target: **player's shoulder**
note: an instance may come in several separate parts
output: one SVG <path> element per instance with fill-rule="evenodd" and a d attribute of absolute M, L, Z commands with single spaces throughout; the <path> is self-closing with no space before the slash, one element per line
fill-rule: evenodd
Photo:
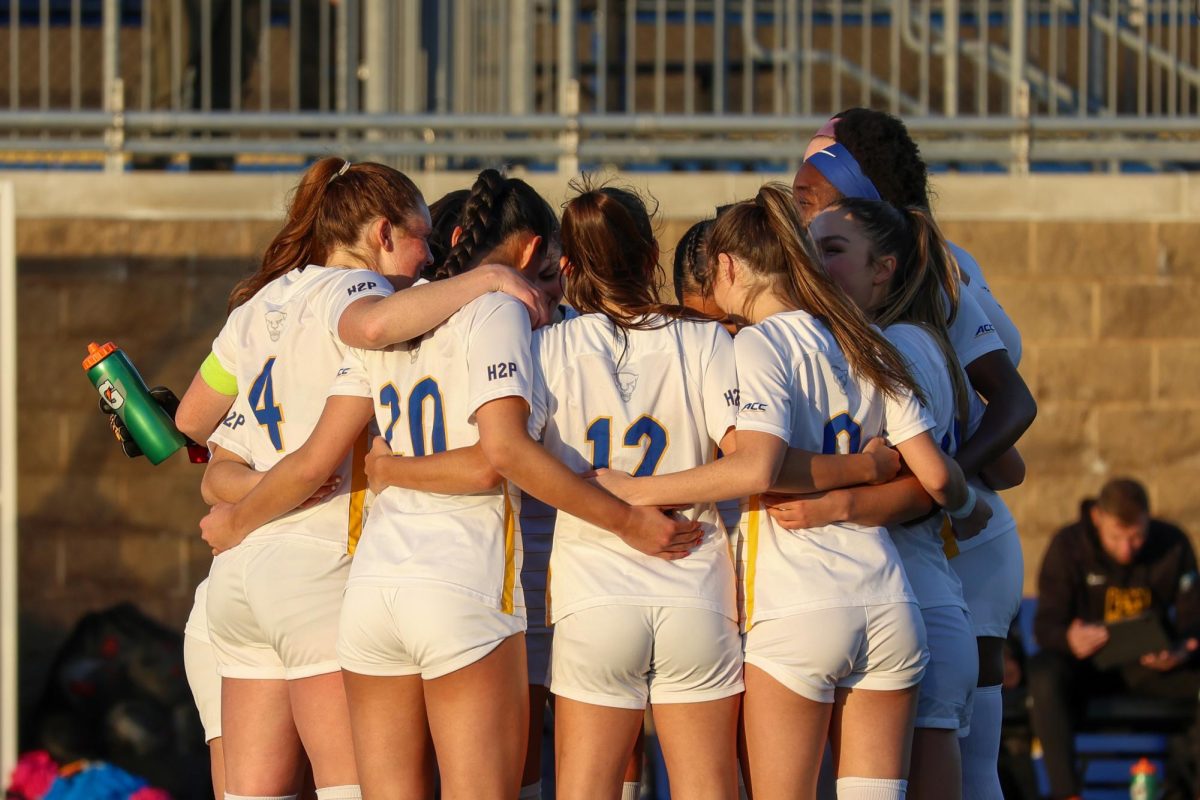
<path fill-rule="evenodd" d="M 828 330 L 819 320 L 802 310 L 792 310 L 771 315 L 758 323 L 738 333 L 738 339 L 745 330 L 753 330 L 780 352 L 791 352 L 797 354 L 813 354 L 826 353 L 832 349 L 836 349 L 836 344 Z"/>
<path fill-rule="evenodd" d="M 960 271 L 969 277 L 970 282 L 981 281 L 986 287 L 986 281 L 983 275 L 982 269 L 972 254 L 968 251 L 955 243 L 947 241 L 946 244 L 947 248 L 953 256 L 958 265 Z"/>
<path fill-rule="evenodd" d="M 920 324 L 905 322 L 891 324 L 882 331 L 885 338 L 903 354 L 911 359 L 920 359 L 927 360 L 932 353 L 936 352 L 937 345 L 932 332 Z"/>
<path fill-rule="evenodd" d="M 727 340 L 732 341 L 732 337 L 724 327 L 718 321 L 702 318 L 685 316 L 672 319 L 667 326 L 676 332 L 678 336 L 710 342 Z"/>
<path fill-rule="evenodd" d="M 499 292 L 488 292 L 466 304 L 459 312 L 462 316 L 472 318 L 484 318 L 496 313 L 502 313 L 511 314 L 518 310 L 524 313 L 524 306 L 520 301 L 510 295 Z"/>

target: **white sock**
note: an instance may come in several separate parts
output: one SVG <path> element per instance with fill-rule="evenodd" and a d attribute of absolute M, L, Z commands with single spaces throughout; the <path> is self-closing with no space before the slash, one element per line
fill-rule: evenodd
<path fill-rule="evenodd" d="M 248 796 L 238 795 L 227 792 L 224 795 L 225 800 L 298 800 L 298 795 L 296 794 L 273 796 Z"/>
<path fill-rule="evenodd" d="M 621 800 L 639 800 L 641 793 L 641 786 L 640 782 L 624 782 L 622 789 Z"/>
<path fill-rule="evenodd" d="M 838 779 L 836 783 L 838 800 L 904 800 L 906 794 L 907 780 L 847 777 Z"/>
<path fill-rule="evenodd" d="M 963 787 L 963 800 L 1002 800 L 1003 796 L 999 780 L 997 763 L 1000 745 L 1003 710 L 1001 685 L 985 687 L 977 687 L 974 691 L 969 735 L 959 740 L 962 765 Z"/>
<path fill-rule="evenodd" d="M 518 795 L 518 800 L 541 800 L 542 796 L 542 783 L 540 780 L 535 783 L 526 786 L 522 786 Z"/>
<path fill-rule="evenodd" d="M 317 800 L 362 800 L 362 794 L 361 787 L 357 784 L 352 785 L 343 785 L 320 788 L 316 789 Z"/>

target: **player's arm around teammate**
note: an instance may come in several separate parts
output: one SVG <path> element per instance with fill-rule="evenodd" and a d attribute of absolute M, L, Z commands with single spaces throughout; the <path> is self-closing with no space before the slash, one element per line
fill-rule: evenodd
<path fill-rule="evenodd" d="M 902 122 L 884 112 L 858 108 L 841 112 L 812 138 L 793 183 L 793 196 L 807 222 L 840 197 L 882 199 L 899 207 L 930 208 L 926 166 Z M 971 255 L 949 243 L 958 263 L 964 304 L 975 309 L 978 313 L 961 313 L 950 319 L 952 341 L 974 389 L 988 402 L 978 433 L 963 445 L 957 459 L 969 477 L 1010 449 L 1036 416 L 1036 402 L 1015 368 L 1020 356 L 1020 334 L 992 294 Z M 832 152 L 837 158 L 821 157 Z"/>
<path fill-rule="evenodd" d="M 364 297 L 391 295 L 390 278 L 409 283 L 427 260 L 428 213 L 418 190 L 405 176 L 387 167 L 326 159 L 309 168 L 295 193 L 284 227 L 269 248 L 260 269 L 235 290 L 231 315 L 213 347 L 214 358 L 245 390 L 210 441 L 250 453 L 249 464 L 269 466 L 305 440 L 315 425 L 328 378 L 340 362 L 344 346 L 337 338 L 340 319 L 347 307 Z M 358 796 L 358 783 L 350 741 L 349 718 L 334 649 L 338 609 L 357 532 L 353 513 L 359 498 L 344 482 L 331 502 L 259 530 L 253 543 L 215 559 L 208 594 L 208 627 L 222 677 L 222 724 L 227 792 L 248 797 L 287 796 L 297 791 L 297 773 L 307 751 L 321 798 Z"/>
<path fill-rule="evenodd" d="M 895 553 L 882 531 L 823 529 L 799 537 L 773 528 L 753 496 L 742 526 L 747 542 L 741 567 L 746 635 L 745 751 L 743 760 L 755 798 L 812 797 L 826 734 L 834 741 L 840 796 L 900 797 L 907 771 L 915 688 L 924 666 L 924 631 Z M 712 294 L 723 311 L 740 314 L 754 324 L 736 338 L 741 408 L 735 453 L 687 473 L 634 480 L 637 500 L 719 499 L 727 493 L 757 493 L 770 488 L 788 445 L 831 453 L 856 451 L 882 428 L 885 402 L 900 406 L 909 417 L 897 418 L 893 435 L 906 440 L 919 437 L 930 426 L 917 411 L 912 384 L 896 351 L 863 323 L 861 316 L 818 268 L 787 193 L 766 186 L 754 200 L 737 205 L 717 220 L 709 244 Z M 940 460 L 918 458 L 934 487 L 965 499 L 965 487 Z M 829 575 L 811 570 L 815 558 L 828 565 Z M 816 637 L 815 630 L 836 631 L 837 637 Z"/>
<path fill-rule="evenodd" d="M 377 349 L 422 335 L 443 322 L 458 309 L 485 293 L 502 292 L 517 298 L 528 308 L 535 326 L 547 322 L 547 302 L 529 279 L 502 265 L 493 264 L 446 281 L 412 287 L 415 276 L 407 276 L 393 286 L 397 289 L 410 289 L 407 293 L 397 293 L 389 297 L 366 295 L 346 308 L 340 317 L 337 333 L 342 342 L 350 346 Z M 225 417 L 237 393 L 236 381 L 211 352 L 196 374 L 181 400 L 175 419 L 178 429 L 198 442 L 204 442 Z M 322 254 L 304 251 L 306 244 L 297 234 L 304 226 L 305 220 L 293 217 L 289 222 L 291 238 L 272 244 L 279 251 L 291 248 L 294 252 L 284 254 L 293 262 L 319 262 Z M 430 263 L 432 256 L 427 241 L 431 222 L 418 220 L 412 237 L 400 237 L 396 244 L 411 250 L 410 256 Z M 230 297 L 230 311 L 248 299 L 267 282 L 256 275 L 239 284 Z"/>
<path fill-rule="evenodd" d="M 715 509 L 710 505 L 682 512 L 702 525 L 701 534 L 677 554 L 688 557 L 673 564 L 634 549 L 566 508 L 559 511 L 550 566 L 551 621 L 555 624 L 550 686 L 556 698 L 556 784 L 560 797 L 627 796 L 626 767 L 648 705 L 652 705 L 674 796 L 685 798 L 732 798 L 736 792 L 735 735 L 738 700 L 742 687 L 732 564 Z M 535 361 L 539 378 L 532 430 L 540 434 L 548 451 L 575 471 L 612 465 L 647 472 L 691 466 L 713 459 L 714 445 L 733 424 L 736 380 L 730 337 L 716 325 L 655 302 L 658 250 L 646 204 L 630 190 L 583 185 L 564 208 L 563 233 L 567 300 L 581 315 L 535 336 Z M 543 480 L 531 471 L 514 476 L 528 493 L 551 501 Z M 498 470 L 521 470 L 520 460 L 509 458 Z"/>
<path fill-rule="evenodd" d="M 936 423 L 935 433 L 947 455 L 953 455 L 960 439 L 982 415 L 982 405 L 969 386 L 950 341 L 942 296 L 954 296 L 958 284 L 953 261 L 931 217 L 916 208 L 900 211 L 881 201 L 845 199 L 834 202 L 812 222 L 811 232 L 828 273 L 873 323 L 878 324 L 903 355 L 927 398 L 926 406 Z M 941 513 L 910 525 L 895 524 L 889 528 L 919 602 L 927 630 L 930 657 L 919 695 L 909 794 L 912 798 L 961 798 L 961 764 L 957 734 L 969 727 L 972 694 L 978 677 L 978 664 L 961 584 L 944 556 Z"/>
<path fill-rule="evenodd" d="M 1000 789 L 996 768 L 999 746 L 1001 718 L 1000 682 L 1003 676 L 1002 649 L 1007 630 L 1018 609 L 1023 581 L 1023 560 L 1012 515 L 997 496 L 988 498 L 997 511 L 986 531 L 962 547 L 950 564 L 961 575 L 978 642 L 980 691 L 975 694 L 972 731 L 962 742 L 965 786 L 982 797 L 999 797 Z M 962 276 L 962 302 L 957 317 L 949 321 L 952 344 L 975 389 L 988 401 L 979 427 L 958 450 L 957 459 L 969 477 L 1010 449 L 1036 416 L 1036 402 L 1016 370 L 1021 354 L 1021 336 L 988 287 L 982 271 L 970 254 L 949 242 Z M 804 164 L 795 177 L 796 200 L 810 217 L 836 196 L 881 198 L 899 207 L 930 208 L 926 165 L 903 123 L 885 112 L 857 107 L 837 114 L 810 142 Z M 844 146 L 852 158 L 820 159 L 834 169 L 824 176 L 812 161 L 819 151 L 833 144 Z M 830 179 L 839 166 L 856 167 L 861 180 Z"/>

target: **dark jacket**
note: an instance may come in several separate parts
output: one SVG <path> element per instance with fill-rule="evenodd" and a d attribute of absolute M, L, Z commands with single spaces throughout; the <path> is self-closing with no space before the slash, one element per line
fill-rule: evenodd
<path fill-rule="evenodd" d="M 1151 520 L 1145 544 L 1130 565 L 1117 564 L 1103 551 L 1090 516 L 1091 500 L 1082 504 L 1080 521 L 1057 532 L 1046 553 L 1038 579 L 1038 602 L 1034 625 L 1035 638 L 1040 647 L 1070 655 L 1065 633 L 1074 618 L 1092 623 L 1108 623 L 1146 613 L 1157 614 L 1174 640 L 1200 635 L 1200 587 L 1197 580 L 1197 564 L 1190 542 L 1182 530 L 1160 520 Z M 1168 614 L 1174 607 L 1174 621 Z"/>

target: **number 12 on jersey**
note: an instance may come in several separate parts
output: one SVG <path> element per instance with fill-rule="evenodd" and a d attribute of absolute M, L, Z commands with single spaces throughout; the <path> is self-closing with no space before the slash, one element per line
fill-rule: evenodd
<path fill-rule="evenodd" d="M 622 442 L 624 447 L 637 447 L 645 445 L 645 451 L 639 464 L 632 474 L 636 477 L 653 475 L 669 444 L 669 436 L 666 430 L 659 422 L 648 415 L 642 415 L 626 429 Z M 592 468 L 597 469 L 610 467 L 611 442 L 611 417 L 599 417 L 590 424 L 586 432 L 586 440 L 592 444 Z"/>

